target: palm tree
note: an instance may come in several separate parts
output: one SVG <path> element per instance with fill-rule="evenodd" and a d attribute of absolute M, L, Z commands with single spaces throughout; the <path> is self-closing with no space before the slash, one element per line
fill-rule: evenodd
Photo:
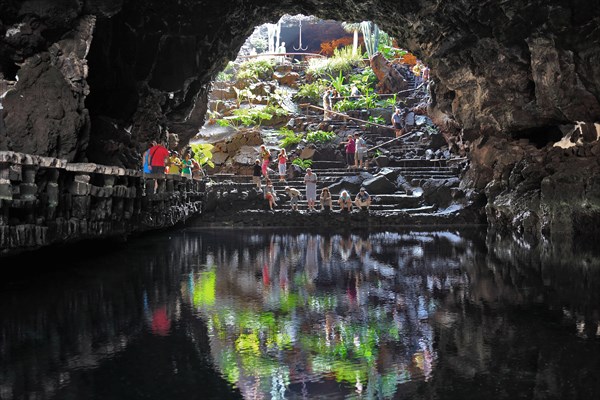
<path fill-rule="evenodd" d="M 361 24 L 359 23 L 342 22 L 342 27 L 346 32 L 353 33 L 353 44 L 352 55 L 356 55 L 358 51 L 358 32 L 360 28 L 361 30 Z"/>

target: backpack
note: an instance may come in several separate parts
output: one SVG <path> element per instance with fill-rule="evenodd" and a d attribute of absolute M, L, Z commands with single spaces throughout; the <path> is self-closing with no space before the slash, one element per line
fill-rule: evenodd
<path fill-rule="evenodd" d="M 404 117 L 404 125 L 407 126 L 413 126 L 415 123 L 415 115 L 413 111 L 409 111 Z"/>

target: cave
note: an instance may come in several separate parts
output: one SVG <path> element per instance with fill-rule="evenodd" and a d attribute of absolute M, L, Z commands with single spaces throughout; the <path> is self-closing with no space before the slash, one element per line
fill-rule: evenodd
<path fill-rule="evenodd" d="M 84 1 L 27 1 L 7 0 L 0 3 L 0 90 L 2 114 L 0 121 L 0 149 L 82 162 L 90 162 L 139 169 L 141 154 L 151 140 L 164 138 L 167 132 L 176 134 L 184 146 L 204 123 L 211 80 L 231 61 L 256 26 L 277 20 L 284 14 L 312 15 L 324 20 L 357 22 L 371 20 L 429 66 L 434 84 L 428 115 L 444 132 L 444 136 L 471 158 L 471 166 L 463 181 L 465 188 L 486 192 L 489 222 L 509 219 L 518 228 L 524 226 L 522 211 L 536 207 L 524 203 L 520 209 L 502 207 L 502 199 L 518 192 L 505 177 L 522 172 L 524 162 L 539 171 L 528 185 L 539 190 L 542 179 L 551 180 L 558 170 L 576 174 L 587 188 L 584 202 L 594 211 L 600 208 L 600 199 L 592 177 L 599 170 L 597 140 L 581 144 L 587 149 L 554 149 L 551 143 L 558 138 L 555 127 L 585 123 L 593 125 L 600 118 L 600 4 L 581 1 L 552 0 L 520 1 L 397 2 L 382 0 L 344 2 L 343 6 L 318 0 L 272 3 L 238 0 L 220 4 L 204 1 L 181 1 L 174 4 L 157 1 L 124 0 Z M 536 230 L 540 231 L 557 215 L 573 215 L 554 205 L 537 210 Z M 569 166 L 572 156 L 584 158 L 587 168 Z M 293 28 L 288 34 L 291 46 L 296 43 Z M 525 141 L 539 152 L 532 157 Z M 546 193 L 544 198 L 552 202 L 554 193 Z M 572 208 L 583 201 L 574 198 Z"/>

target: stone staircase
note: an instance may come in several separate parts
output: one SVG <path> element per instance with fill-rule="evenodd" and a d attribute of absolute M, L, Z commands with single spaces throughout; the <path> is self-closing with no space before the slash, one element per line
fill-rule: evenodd
<path fill-rule="evenodd" d="M 419 214 L 436 212 L 436 205 L 425 204 L 420 187 L 426 180 L 458 178 L 458 168 L 449 164 L 447 160 L 439 160 L 434 163 L 428 160 L 420 159 L 407 159 L 402 161 L 403 165 L 385 167 L 403 177 L 412 188 L 409 192 L 405 190 L 398 190 L 394 193 L 384 194 L 371 193 L 372 199 L 371 212 Z M 374 175 L 382 169 L 374 165 L 362 170 L 348 169 L 341 161 L 314 161 L 312 169 L 318 178 L 317 193 L 318 195 L 323 187 L 330 187 L 337 184 L 344 178 L 354 177 L 362 172 L 367 172 Z M 288 186 L 298 189 L 303 195 L 299 203 L 300 212 L 306 212 L 307 205 L 303 175 L 280 183 L 277 175 L 273 175 L 271 179 L 279 199 L 275 210 L 291 211 L 291 205 L 284 189 Z M 217 188 L 222 184 L 228 184 L 235 182 L 236 191 L 251 191 L 256 190 L 251 175 L 215 174 L 210 176 L 213 187 Z M 332 189 L 333 211 L 339 212 L 338 198 L 339 192 Z M 316 208 L 320 210 L 319 196 L 317 196 Z M 268 206 L 265 200 L 262 210 L 268 210 Z M 357 193 L 350 193 L 353 199 Z"/>

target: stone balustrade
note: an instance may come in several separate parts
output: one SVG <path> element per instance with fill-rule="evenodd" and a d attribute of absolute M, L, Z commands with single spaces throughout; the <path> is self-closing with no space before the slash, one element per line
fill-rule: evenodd
<path fill-rule="evenodd" d="M 201 213 L 206 182 L 176 175 L 145 174 L 140 171 L 88 163 L 70 163 L 65 160 L 0 150 L 0 256 L 15 254 L 24 251 L 37 249 L 54 244 L 76 242 L 81 240 L 113 237 L 124 238 L 146 231 L 171 227 Z"/>

